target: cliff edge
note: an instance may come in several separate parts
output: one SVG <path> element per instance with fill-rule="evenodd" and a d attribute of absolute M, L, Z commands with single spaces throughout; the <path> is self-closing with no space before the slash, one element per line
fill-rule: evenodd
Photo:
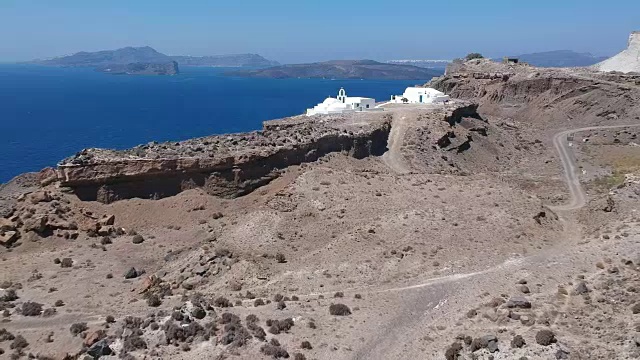
<path fill-rule="evenodd" d="M 633 31 L 630 36 L 627 49 L 612 57 L 600 63 L 595 65 L 595 68 L 601 71 L 610 72 L 614 71 L 627 73 L 632 72 L 640 72 L 640 31 Z"/>

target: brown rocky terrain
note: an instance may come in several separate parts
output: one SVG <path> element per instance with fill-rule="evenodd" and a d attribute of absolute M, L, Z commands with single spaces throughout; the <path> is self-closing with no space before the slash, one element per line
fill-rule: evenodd
<path fill-rule="evenodd" d="M 582 69 L 545 69 L 472 60 L 430 83 L 457 99 L 445 105 L 386 105 L 385 111 L 309 118 L 301 117 L 266 122 L 262 131 L 140 146 L 126 151 L 87 149 L 36 175 L 26 175 L 0 187 L 0 358 L 156 358 L 271 359 L 632 359 L 640 356 L 640 275 L 638 199 L 640 190 L 637 136 L 640 127 L 602 128 L 640 123 L 640 90 L 629 75 L 601 74 Z"/>

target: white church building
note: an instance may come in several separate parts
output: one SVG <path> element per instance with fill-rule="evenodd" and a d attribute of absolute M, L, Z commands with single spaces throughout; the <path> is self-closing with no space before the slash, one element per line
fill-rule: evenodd
<path fill-rule="evenodd" d="M 351 112 L 372 110 L 375 109 L 375 99 L 363 97 L 348 97 L 344 88 L 340 88 L 337 98 L 328 97 L 321 103 L 310 109 L 307 109 L 306 116 L 347 113 Z"/>
<path fill-rule="evenodd" d="M 449 96 L 444 94 L 444 93 L 432 88 L 412 87 L 408 87 L 402 95 L 394 95 L 390 98 L 392 103 L 402 103 L 417 104 L 422 103 L 426 104 L 439 103 L 443 103 L 449 100 L 451 98 Z"/>

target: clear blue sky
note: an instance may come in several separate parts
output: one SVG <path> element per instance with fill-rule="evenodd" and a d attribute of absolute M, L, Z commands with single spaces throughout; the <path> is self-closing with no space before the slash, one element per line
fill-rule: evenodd
<path fill-rule="evenodd" d="M 91 51 L 129 46 L 149 45 L 168 55 L 207 55 L 252 52 L 286 63 L 338 59 L 451 59 L 476 50 L 490 57 L 550 50 L 566 49 L 611 56 L 625 47 L 629 32 L 640 29 L 640 0 L 611 0 L 605 1 L 577 0 L 540 0 L 536 1 L 492 0 L 433 1 L 429 0 L 344 1 L 330 0 L 50 0 L 0 0 L 0 61 L 13 61 L 62 55 L 84 50 Z"/>

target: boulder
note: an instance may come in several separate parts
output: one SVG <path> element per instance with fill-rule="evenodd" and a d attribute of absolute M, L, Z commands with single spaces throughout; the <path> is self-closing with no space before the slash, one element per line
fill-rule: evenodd
<path fill-rule="evenodd" d="M 99 224 L 103 226 L 105 226 L 114 225 L 115 221 L 115 215 L 105 215 L 99 220 Z"/>
<path fill-rule="evenodd" d="M 499 351 L 498 344 L 497 345 L 498 340 L 496 336 L 489 334 L 491 335 L 487 335 L 483 336 L 483 344 L 487 343 L 486 347 L 489 351 L 489 352 L 493 353 Z"/>
<path fill-rule="evenodd" d="M 37 204 L 43 202 L 49 202 L 53 200 L 53 199 L 48 191 L 40 191 L 29 194 L 27 197 L 29 201 L 33 204 Z"/>
<path fill-rule="evenodd" d="M 28 232 L 29 231 L 33 231 L 39 234 L 41 234 L 45 232 L 48 220 L 48 217 L 45 215 L 36 215 L 31 218 L 24 220 L 23 230 Z"/>
<path fill-rule="evenodd" d="M 106 340 L 100 340 L 94 344 L 87 350 L 87 354 L 95 359 L 96 359 L 102 356 L 108 356 L 113 354 L 113 352 Z"/>
<path fill-rule="evenodd" d="M 18 238 L 18 233 L 15 231 L 0 231 L 0 245 L 7 247 L 11 246 Z"/>
<path fill-rule="evenodd" d="M 588 293 L 590 291 L 586 285 L 586 283 L 584 282 L 580 282 L 576 287 L 574 291 L 576 295 L 577 294 L 580 295 Z"/>
<path fill-rule="evenodd" d="M 86 347 L 90 347 L 102 339 L 106 337 L 105 331 L 103 330 L 97 330 L 87 334 L 84 339 L 84 344 Z"/>
<path fill-rule="evenodd" d="M 126 273 L 125 271 L 124 278 L 127 279 L 131 279 L 136 278 L 141 275 L 144 274 L 144 270 L 137 270 L 133 267 L 131 267 Z"/>
<path fill-rule="evenodd" d="M 12 221 L 10 219 L 4 218 L 0 218 L 0 231 L 14 231 L 16 228 L 16 224 Z"/>
<path fill-rule="evenodd" d="M 513 297 L 509 299 L 510 300 L 506 303 L 506 307 L 511 308 L 530 309 L 532 306 L 530 301 L 523 297 Z"/>
<path fill-rule="evenodd" d="M 98 235 L 103 236 L 107 236 L 114 232 L 115 232 L 115 228 L 113 226 L 109 225 L 110 226 L 100 226 L 97 231 Z"/>

